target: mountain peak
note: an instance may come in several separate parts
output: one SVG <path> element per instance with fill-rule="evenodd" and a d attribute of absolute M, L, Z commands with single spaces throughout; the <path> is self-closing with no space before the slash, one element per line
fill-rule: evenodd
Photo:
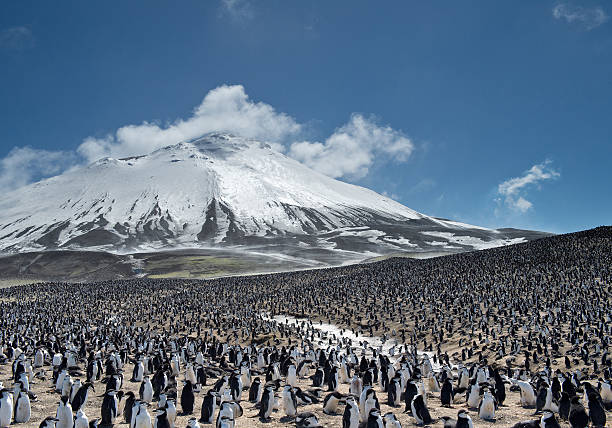
<path fill-rule="evenodd" d="M 361 257 L 404 250 L 419 251 L 456 251 L 502 245 L 524 240 L 518 231 L 504 233 L 450 221 L 436 219 L 417 212 L 370 190 L 327 177 L 275 151 L 266 143 L 225 133 L 212 133 L 160 149 L 148 154 L 117 159 L 104 158 L 87 167 L 76 169 L 0 197 L 0 251 L 93 248 L 120 252 L 189 247 L 225 247 L 256 248 L 260 251 L 280 247 L 284 254 L 289 247 L 299 252 L 330 252 Z"/>

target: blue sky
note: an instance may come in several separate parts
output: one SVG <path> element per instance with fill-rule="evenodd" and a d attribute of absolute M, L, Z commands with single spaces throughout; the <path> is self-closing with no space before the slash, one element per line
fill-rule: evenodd
<path fill-rule="evenodd" d="M 573 231 L 612 223 L 612 26 L 612 6 L 605 1 L 409 2 L 311 1 L 300 2 L 228 0 L 167 2 L 50 2 L 4 1 L 0 7 L 0 191 L 7 191 L 105 155 L 139 154 L 216 127 L 277 143 L 279 149 L 323 173 L 382 192 L 421 212 L 486 226 L 531 228 L 556 232 Z"/>

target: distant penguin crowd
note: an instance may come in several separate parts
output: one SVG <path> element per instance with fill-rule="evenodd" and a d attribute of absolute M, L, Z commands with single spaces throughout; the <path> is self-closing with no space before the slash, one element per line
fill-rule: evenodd
<path fill-rule="evenodd" d="M 249 427 L 267 423 L 296 427 L 389 428 L 436 425 L 446 428 L 465 428 L 487 423 L 517 428 L 608 427 L 612 405 L 612 228 L 603 227 L 590 231 L 548 238 L 508 247 L 425 260 L 393 259 L 376 263 L 308 271 L 210 280 L 144 279 L 90 283 L 51 282 L 0 289 L 0 365 L 5 376 L 0 380 L 0 428 L 18 425 L 45 428 L 86 428 L 90 427 L 169 428 L 195 428 L 213 425 L 217 428 Z M 498 413 L 509 404 L 528 409 L 532 417 L 508 424 Z M 39 414 L 44 394 L 56 403 L 53 413 Z"/>

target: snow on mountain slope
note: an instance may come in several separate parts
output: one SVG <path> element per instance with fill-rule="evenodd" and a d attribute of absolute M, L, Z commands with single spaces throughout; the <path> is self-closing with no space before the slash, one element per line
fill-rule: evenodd
<path fill-rule="evenodd" d="M 338 181 L 318 173 L 272 149 L 268 144 L 224 134 L 211 134 L 195 140 L 167 147 L 146 155 L 122 159 L 105 158 L 87 166 L 19 189 L 0 197 L 0 251 L 9 252 L 65 248 L 93 248 L 119 252 L 173 248 L 283 245 L 344 250 L 375 254 L 406 249 L 427 250 L 432 235 L 452 246 L 465 243 L 463 250 L 478 246 L 497 245 L 520 241 L 521 236 L 434 218 L 421 214 L 370 190 Z M 463 234 L 471 239 L 456 239 Z"/>

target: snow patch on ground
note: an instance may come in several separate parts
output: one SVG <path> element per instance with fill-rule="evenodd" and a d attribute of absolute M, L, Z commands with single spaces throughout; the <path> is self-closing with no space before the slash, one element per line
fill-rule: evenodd
<path fill-rule="evenodd" d="M 494 239 L 489 241 L 485 241 L 477 237 L 467 236 L 458 236 L 451 232 L 425 231 L 420 234 L 446 239 L 447 243 L 442 243 L 438 241 L 428 242 L 429 245 L 446 245 L 449 243 L 471 246 L 476 250 L 480 250 L 521 243 L 526 242 L 526 239 L 522 237 L 509 239 Z"/>

